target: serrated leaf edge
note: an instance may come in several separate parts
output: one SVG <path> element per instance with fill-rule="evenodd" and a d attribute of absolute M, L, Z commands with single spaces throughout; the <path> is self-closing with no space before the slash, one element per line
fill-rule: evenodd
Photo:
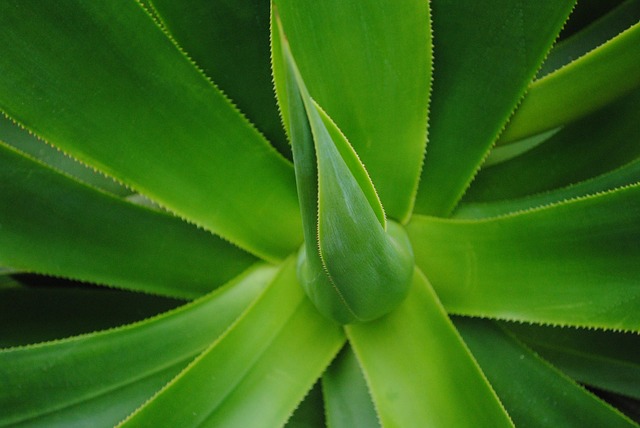
<path fill-rule="evenodd" d="M 561 31 L 566 25 L 577 4 L 577 0 L 571 0 L 572 6 L 569 12 L 559 28 L 553 41 L 550 43 L 540 59 L 536 68 L 530 74 L 528 81 L 521 87 L 519 96 L 513 107 L 501 120 L 502 124 L 493 136 L 489 145 L 464 186 L 452 203 L 445 216 L 450 216 L 455 210 L 466 192 L 472 184 L 494 146 L 496 145 L 500 137 L 519 108 L 526 95 L 530 89 L 530 85 L 541 68 L 551 49 L 557 40 Z M 520 9 L 520 15 L 522 15 L 522 9 Z"/>

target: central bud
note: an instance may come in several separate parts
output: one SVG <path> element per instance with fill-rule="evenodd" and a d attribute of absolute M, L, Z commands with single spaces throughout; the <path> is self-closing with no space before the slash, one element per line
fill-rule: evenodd
<path fill-rule="evenodd" d="M 343 324 L 373 320 L 387 313 L 396 307 L 406 296 L 413 272 L 413 256 L 409 242 L 403 228 L 395 223 L 389 222 L 386 242 L 371 240 L 358 250 L 359 240 L 352 240 L 340 248 L 321 250 L 307 248 L 312 246 L 305 243 L 298 256 L 298 276 L 306 293 L 321 313 Z M 335 263 L 327 262 L 323 252 L 332 253 L 328 258 Z"/>
<path fill-rule="evenodd" d="M 298 194 L 303 222 L 305 243 L 298 256 L 298 276 L 306 293 L 321 313 L 343 324 L 367 321 L 380 317 L 400 304 L 406 295 L 413 275 L 414 257 L 408 237 L 401 226 L 386 219 L 382 205 L 364 166 L 346 138 L 331 119 L 310 96 L 300 74 L 278 21 L 280 39 L 274 40 L 274 75 L 283 81 L 286 95 L 279 97 L 285 123 L 291 139 Z M 283 62 L 275 61 L 279 56 Z"/>

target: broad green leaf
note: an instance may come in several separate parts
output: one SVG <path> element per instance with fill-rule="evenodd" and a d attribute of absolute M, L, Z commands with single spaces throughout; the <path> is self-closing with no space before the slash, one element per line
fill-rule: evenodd
<path fill-rule="evenodd" d="M 258 295 L 275 274 L 275 268 L 259 267 L 251 270 L 226 286 L 199 300 L 154 318 L 115 329 L 32 346 L 0 350 L 0 409 L 0 426 L 62 426 L 67 427 L 112 426 L 138 407 L 174 376 L 203 349 L 224 332 L 227 328 Z"/>
<path fill-rule="evenodd" d="M 0 140 L 18 150 L 35 158 L 57 170 L 95 187 L 119 196 L 125 196 L 131 194 L 130 190 L 111 179 L 72 159 L 53 147 L 44 142 L 20 127 L 2 114 L 0 112 Z"/>
<path fill-rule="evenodd" d="M 326 428 L 326 424 L 321 383 L 317 382 L 307 394 L 302 402 L 298 406 L 287 422 L 284 428 Z"/>
<path fill-rule="evenodd" d="M 0 4 L 0 67 L 3 75 L 0 81 L 0 109 L 40 137 L 80 160 L 104 172 L 189 220 L 220 235 L 253 253 L 270 260 L 283 259 L 302 242 L 301 229 L 292 168 L 184 55 L 137 2 L 90 2 L 67 0 L 44 4 L 31 0 L 11 0 Z"/>
<path fill-rule="evenodd" d="M 557 203 L 608 191 L 640 182 L 640 158 L 615 170 L 576 184 L 529 196 L 499 201 L 470 203 L 460 204 L 454 212 L 452 217 L 458 219 L 476 219 L 501 216 Z"/>
<path fill-rule="evenodd" d="M 545 0 L 526 2 L 499 0 L 472 3 L 447 0 L 431 1 L 433 11 L 434 45 L 434 82 L 430 118 L 430 135 L 415 209 L 417 213 L 441 216 L 448 215 L 462 196 L 482 162 L 524 93 L 572 8 L 574 1 Z"/>
<path fill-rule="evenodd" d="M 277 0 L 275 4 L 293 53 L 312 98 L 317 101 L 345 134 L 369 172 L 388 215 L 401 222 L 406 220 L 411 211 L 426 142 L 427 116 L 431 75 L 431 44 L 429 2 L 415 0 L 399 2 L 391 0 L 377 0 L 373 2 L 356 2 L 337 0 L 296 2 L 288 0 Z M 279 100 L 287 124 L 287 106 L 281 85 L 283 68 L 279 61 L 278 47 L 274 46 L 274 73 Z"/>
<path fill-rule="evenodd" d="M 270 2 L 262 0 L 240 1 L 217 1 L 193 0 L 176 2 L 171 0 L 150 0 L 153 9 L 159 17 L 164 28 L 176 39 L 178 43 L 215 83 L 265 135 L 281 153 L 290 155 L 291 151 L 282 127 L 273 90 L 270 61 L 269 28 Z"/>
<path fill-rule="evenodd" d="M 153 426 L 271 427 L 283 425 L 344 343 L 344 334 L 339 326 L 320 315 L 305 296 L 296 278 L 294 258 L 287 260 L 278 275 L 265 292 L 228 331 L 160 392 L 120 425 L 124 427 Z"/>
<path fill-rule="evenodd" d="M 640 137 L 640 91 L 636 90 L 629 95 L 594 114 L 564 128 L 545 141 L 520 156 L 482 169 L 463 198 L 463 203 L 476 202 L 484 202 L 517 198 L 555 189 L 580 182 L 614 170 L 640 158 L 640 146 L 637 142 Z"/>
<path fill-rule="evenodd" d="M 501 136 L 499 143 L 508 143 L 571 122 L 597 110 L 619 97 L 640 86 L 640 22 L 631 27 L 616 37 L 566 66 L 532 83 L 526 96 Z"/>
<path fill-rule="evenodd" d="M 416 256 L 416 264 L 426 272 L 448 312 L 457 314 L 485 316 L 514 320 L 640 331 L 640 265 L 638 261 L 640 254 L 640 184 L 605 193 L 508 216 L 475 221 L 440 219 L 416 215 L 408 226 L 408 231 Z"/>
<path fill-rule="evenodd" d="M 396 310 L 384 317 L 366 324 L 351 325 L 346 327 L 347 335 L 365 374 L 382 425 L 389 427 L 491 427 L 512 426 L 511 421 L 479 368 L 452 324 L 425 276 L 416 268 L 412 288 L 408 297 Z"/>
<path fill-rule="evenodd" d="M 179 300 L 163 298 L 155 296 L 109 289 L 94 289 L 81 288 L 74 284 L 66 286 L 53 279 L 45 277 L 38 277 L 29 282 L 35 282 L 37 286 L 19 286 L 4 288 L 0 284 L 0 347 L 9 347 L 59 339 L 134 322 L 174 308 L 183 302 Z"/>
<path fill-rule="evenodd" d="M 585 390 L 539 357 L 528 348 L 491 322 L 486 320 L 456 318 L 455 324 L 467 344 L 518 427 L 574 427 L 579 428 L 588 426 L 597 427 L 638 427 L 634 423 L 612 407 Z"/>
<path fill-rule="evenodd" d="M 327 426 L 331 428 L 372 428 L 380 426 L 376 412 L 361 368 L 351 347 L 345 347 L 324 374 L 322 378 L 322 388 L 326 404 Z"/>
<path fill-rule="evenodd" d="M 299 257 L 299 276 L 307 294 L 323 314 L 342 323 L 370 320 L 390 311 L 406 296 L 413 271 L 413 256 L 403 229 L 395 223 L 387 224 L 383 210 L 372 183 L 357 155 L 341 132 L 326 114 L 311 99 L 294 60 L 284 34 L 277 35 L 286 66 L 285 77 L 289 120 L 298 189 L 301 203 L 305 240 L 305 246 Z"/>
<path fill-rule="evenodd" d="M 626 395 L 640 400 L 640 356 L 637 352 L 640 348 L 640 335 L 631 333 L 565 328 L 508 323 L 502 325 L 516 334 L 518 338 L 570 376 L 579 381 L 603 389 Z"/>
<path fill-rule="evenodd" d="M 640 21 L 640 1 L 636 0 L 627 0 L 583 29 L 555 45 L 547 57 L 538 73 L 538 78 L 542 77 L 577 59 L 585 54 L 616 36 L 633 25 Z M 593 3 L 586 3 L 585 7 L 593 6 Z M 582 3 L 581 1 L 577 7 L 579 9 Z"/>
<path fill-rule="evenodd" d="M 198 297 L 229 280 L 256 261 L 253 257 L 219 238 L 167 214 L 138 206 L 80 183 L 24 156 L 0 142 L 0 200 L 9 202 L 0 204 L 0 265 L 23 271 L 59 276 L 90 282 L 152 293 L 184 298 Z"/>

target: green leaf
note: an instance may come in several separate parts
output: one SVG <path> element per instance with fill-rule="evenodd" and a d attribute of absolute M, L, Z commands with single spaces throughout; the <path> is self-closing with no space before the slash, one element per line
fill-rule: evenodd
<path fill-rule="evenodd" d="M 291 156 L 291 151 L 282 127 L 273 90 L 270 58 L 269 33 L 270 1 L 255 0 L 238 2 L 234 1 L 217 1 L 193 0 L 177 2 L 169 0 L 153 0 L 149 2 L 159 17 L 164 28 L 176 39 L 178 43 L 215 83 L 264 134 L 267 138 L 283 154 Z"/>
<path fill-rule="evenodd" d="M 640 51 L 637 47 L 640 43 L 640 22 L 616 37 L 566 66 L 534 82 L 501 137 L 499 143 L 508 143 L 571 122 L 597 110 L 623 95 L 640 86 Z"/>
<path fill-rule="evenodd" d="M 583 427 L 587 426 L 600 427 L 638 427 L 634 423 L 612 407 L 599 399 L 576 384 L 490 321 L 458 318 L 455 324 L 504 404 L 517 427 Z"/>
<path fill-rule="evenodd" d="M 626 0 L 609 12 L 578 32 L 556 44 L 549 53 L 538 73 L 538 79 L 564 66 L 608 41 L 633 25 L 640 21 L 640 0 Z M 593 6 L 593 3 L 584 3 L 585 7 Z M 578 8 L 584 4 L 580 1 Z"/>
<path fill-rule="evenodd" d="M 296 279 L 294 258 L 289 258 L 266 291 L 228 331 L 158 394 L 124 422 L 122 427 L 177 426 L 272 427 L 284 424 L 298 404 L 344 343 L 344 334 L 339 326 L 320 315 L 306 298 Z"/>
<path fill-rule="evenodd" d="M 36 277 L 29 280 L 38 286 L 21 286 L 18 281 L 15 287 L 3 288 L 0 284 L 0 347 L 9 347 L 59 339 L 134 322 L 174 308 L 184 301 L 155 296 L 101 288 L 86 289 L 74 284 L 70 287 L 58 280 L 45 277 Z"/>
<path fill-rule="evenodd" d="M 463 200 L 467 202 L 488 201 L 514 198 L 550 190 L 579 182 L 616 169 L 640 157 L 640 145 L 636 143 L 640 137 L 640 90 L 636 90 L 626 97 L 587 117 L 560 130 L 543 143 L 518 157 L 481 170 Z"/>
<path fill-rule="evenodd" d="M 0 350 L 0 377 L 2 384 L 0 391 L 0 426 L 30 425 L 47 426 L 112 426 L 134 410 L 175 375 L 203 349 L 217 338 L 257 296 L 275 274 L 274 268 L 260 267 L 251 270 L 228 285 L 199 300 L 154 318 L 115 329 L 27 347 Z"/>
<path fill-rule="evenodd" d="M 275 2 L 294 56 L 311 95 L 326 111 L 345 134 L 369 172 L 388 215 L 401 222 L 406 220 L 411 211 L 426 142 L 427 116 L 431 74 L 431 45 L 429 3 L 417 0 L 398 1 L 386 0 L 365 3 L 339 0 L 298 2 L 283 0 Z M 286 122 L 286 98 L 280 85 L 284 80 L 276 46 L 274 46 L 274 73 L 279 100 Z"/>
<path fill-rule="evenodd" d="M 533 77 L 571 10 L 574 1 L 546 1 L 517 2 L 506 0 L 470 3 L 447 0 L 432 1 L 434 28 L 434 83 L 430 119 L 430 136 L 415 208 L 416 213 L 443 216 L 449 214 L 463 194 Z"/>
<path fill-rule="evenodd" d="M 610 172 L 576 184 L 525 197 L 492 202 L 463 203 L 458 206 L 452 217 L 458 219 L 477 219 L 501 216 L 570 200 L 613 190 L 640 182 L 640 158 L 630 163 Z"/>
<path fill-rule="evenodd" d="M 568 375 L 581 382 L 603 389 L 632 397 L 640 401 L 640 359 L 637 351 L 640 347 L 640 335 L 631 333 L 565 328 L 507 323 L 503 323 L 503 326 L 513 332 L 521 340 Z"/>
<path fill-rule="evenodd" d="M 282 75 L 286 80 L 287 102 L 298 190 L 300 196 L 305 239 L 305 246 L 299 257 L 299 276 L 307 294 L 323 314 L 342 323 L 370 320 L 390 311 L 405 297 L 413 271 L 413 256 L 403 229 L 395 223 L 388 224 L 372 183 L 358 157 L 344 136 L 327 115 L 313 102 L 299 73 L 284 35 L 280 31 L 278 43 L 286 64 L 286 70 Z"/>
<path fill-rule="evenodd" d="M 65 0 L 50 4 L 23 0 L 3 2 L 0 6 L 0 67 L 3 71 L 0 87 L 0 109 L 40 137 L 82 161 L 108 174 L 180 215 L 220 235 L 253 253 L 270 260 L 282 259 L 300 245 L 302 237 L 292 168 L 184 55 L 137 2 L 89 2 Z"/>
<path fill-rule="evenodd" d="M 40 273 L 152 293 L 184 298 L 197 297 L 228 281 L 255 262 L 255 258 L 217 237 L 162 212 L 151 210 L 128 202 L 80 183 L 24 156 L 0 142 L 0 200 L 12 202 L 0 204 L 0 264 L 20 271 Z"/>
<path fill-rule="evenodd" d="M 111 179 L 101 174 L 65 155 L 60 151 L 44 142 L 20 127 L 2 114 L 0 114 L 0 141 L 1 141 L 63 173 L 67 174 L 83 182 L 103 190 L 119 196 L 125 196 L 131 194 L 130 190 Z"/>
<path fill-rule="evenodd" d="M 640 185 L 508 216 L 476 221 L 439 219 L 416 215 L 408 226 L 408 231 L 416 256 L 416 264 L 426 272 L 448 311 L 456 314 L 486 316 L 525 321 L 640 331 L 640 265 L 637 260 L 640 255 Z"/>
<path fill-rule="evenodd" d="M 345 347 L 324 374 L 322 378 L 322 385 L 326 406 L 327 426 L 331 428 L 372 428 L 380 426 L 376 412 L 361 368 L 351 347 Z"/>
<path fill-rule="evenodd" d="M 383 427 L 423 427 L 427 426 L 450 427 L 489 427 L 512 426 L 511 422 L 478 366 L 459 336 L 426 278 L 417 268 L 410 294 L 399 308 L 386 316 L 366 324 L 351 325 L 346 327 L 347 335 L 362 367 Z"/>
<path fill-rule="evenodd" d="M 296 409 L 287 422 L 284 428 L 326 428 L 322 390 L 320 382 L 316 382 L 316 383 Z"/>
<path fill-rule="evenodd" d="M 496 146 L 492 148 L 479 171 L 480 173 L 486 168 L 514 158 L 523 154 L 546 141 L 562 128 L 556 128 L 518 141 L 508 145 Z M 473 182 L 467 193 L 472 190 L 476 179 Z M 465 193 L 464 198 L 467 194 Z"/>

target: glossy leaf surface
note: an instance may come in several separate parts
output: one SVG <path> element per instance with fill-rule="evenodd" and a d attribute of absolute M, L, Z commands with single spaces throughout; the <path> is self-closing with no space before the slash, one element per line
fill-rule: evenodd
<path fill-rule="evenodd" d="M 640 157 L 640 90 L 636 90 L 628 96 L 581 120 L 564 128 L 552 136 L 547 141 L 518 157 L 491 167 L 483 168 L 479 173 L 465 196 L 464 201 L 487 201 L 516 198 L 554 189 L 576 183 L 616 169 Z"/>
<path fill-rule="evenodd" d="M 430 135 L 415 209 L 418 213 L 441 216 L 449 214 L 464 192 L 525 91 L 571 10 L 574 1 L 555 1 L 515 2 L 508 0 L 469 3 L 447 0 L 432 1 L 434 28 L 434 80 L 430 119 Z"/>
<path fill-rule="evenodd" d="M 640 154 L 634 90 L 640 42 L 628 32 L 586 53 L 630 25 L 632 0 L 583 0 L 560 37 L 579 31 L 551 50 L 549 79 L 533 80 L 575 0 L 456 2 L 449 0 L 204 1 L 132 0 L 121 2 L 7 0 L 0 4 L 0 111 L 36 137 L 0 126 L 0 139 L 30 154 L 24 156 L 0 142 L 0 342 L 6 345 L 64 339 L 0 351 L 0 426 L 256 426 L 498 427 L 518 425 L 614 426 L 627 420 L 576 385 L 575 380 L 640 421 L 637 337 L 640 332 Z M 493 148 L 521 100 L 562 75 L 563 87 L 545 97 L 540 116 L 525 119 L 517 112 L 513 128 L 532 136 Z M 460 327 L 482 364 L 478 364 L 447 313 L 627 331 L 552 330 L 537 325 L 509 329 L 507 321 L 464 319 Z M 314 302 L 331 318 L 334 306 L 358 309 L 339 321 L 376 320 L 342 327 L 322 316 L 303 293 L 321 277 L 328 293 Z M 45 272 L 196 301 L 171 310 L 179 301 L 24 272 Z M 407 300 L 394 282 L 407 272 L 396 269 L 398 236 L 406 253 L 416 248 L 418 268 L 407 258 L 400 262 L 413 277 Z M 269 72 L 269 59 L 284 127 L 278 126 Z M 286 154 L 285 130 L 295 152 L 295 166 L 273 148 Z M 574 380 L 542 361 L 534 352 L 543 354 Z M 288 41 L 274 31 L 281 17 Z M 433 130 L 423 167 L 428 122 Z M 584 57 L 560 69 L 573 54 Z M 605 21 L 595 18 L 615 8 Z M 272 264 L 252 267 L 261 258 Z M 268 47 L 270 8 L 272 45 Z"/>
<path fill-rule="evenodd" d="M 383 426 L 420 427 L 428 426 L 483 427 L 513 426 L 511 422 L 484 376 L 458 334 L 424 275 L 416 270 L 410 294 L 400 307 L 383 318 L 366 324 L 346 326 L 347 335 L 362 367 Z"/>
<path fill-rule="evenodd" d="M 83 182 L 113 194 L 120 196 L 125 196 L 131 194 L 130 190 L 111 179 L 72 159 L 53 147 L 40 140 L 36 137 L 20 127 L 2 114 L 0 114 L 0 141 L 13 147 L 19 151 L 28 155 L 46 164 L 59 171 L 69 175 Z"/>
<path fill-rule="evenodd" d="M 372 428 L 380 426 L 376 412 L 361 368 L 351 347 L 345 347 L 324 374 L 322 378 L 322 387 L 326 405 L 327 425 L 332 428 Z"/>
<path fill-rule="evenodd" d="M 544 131 L 570 122 L 593 112 L 626 93 L 640 86 L 640 21 L 616 37 L 567 66 L 534 82 L 501 137 L 500 142 L 505 143 Z M 588 93 L 588 97 L 583 96 Z"/>
<path fill-rule="evenodd" d="M 19 270 L 65 277 L 101 284 L 175 297 L 192 298 L 204 294 L 234 277 L 255 262 L 255 258 L 219 238 L 169 215 L 132 204 L 82 184 L 22 155 L 0 142 L 0 199 L 12 202 L 0 204 L 0 264 Z"/>
<path fill-rule="evenodd" d="M 640 331 L 640 286 L 637 280 L 640 275 L 638 260 L 640 256 L 640 186 L 635 185 L 608 193 L 508 216 L 476 221 L 438 219 L 416 215 L 407 229 L 416 253 L 416 264 L 425 270 L 448 311 L 458 314 L 484 316 L 537 322 Z"/>
<path fill-rule="evenodd" d="M 230 325 L 261 291 L 274 274 L 274 269 L 262 267 L 249 272 L 238 280 L 202 299 L 152 319 L 111 330 L 33 346 L 0 350 L 0 366 L 2 370 L 2 387 L 0 391 L 0 426 L 30 425 L 51 426 L 113 426 L 140 405 L 174 376 L 203 349 L 218 337 Z"/>
<path fill-rule="evenodd" d="M 543 360 L 528 348 L 489 321 L 457 318 L 455 324 L 504 404 L 517 427 L 543 427 L 547 426 L 568 427 L 638 427 L 619 412 L 579 386 Z"/>
<path fill-rule="evenodd" d="M 406 296 L 413 271 L 413 255 L 405 232 L 398 224 L 386 222 L 385 215 L 372 183 L 358 156 L 340 131 L 327 115 L 313 102 L 301 77 L 285 37 L 281 32 L 280 44 L 287 68 L 286 79 L 290 132 L 292 140 L 298 190 L 301 202 L 305 241 L 305 246 L 299 257 L 298 275 L 307 294 L 323 314 L 342 323 L 359 322 L 376 318 L 391 310 Z"/>
<path fill-rule="evenodd" d="M 612 10 L 572 36 L 557 43 L 550 52 L 538 73 L 538 79 L 566 65 L 608 41 L 633 25 L 640 21 L 640 0 L 626 0 Z M 594 5 L 586 3 L 585 8 Z M 583 4 L 579 1 L 578 8 Z"/>
<path fill-rule="evenodd" d="M 269 1 L 258 0 L 244 1 L 219 1 L 193 0 L 177 2 L 169 0 L 155 0 L 150 1 L 162 24 L 178 43 L 215 83 L 257 127 L 281 153 L 290 155 L 290 149 L 284 133 L 277 108 L 275 95 L 272 86 L 272 77 L 270 64 L 269 29 Z"/>
<path fill-rule="evenodd" d="M 321 384 L 317 382 L 294 411 L 284 427 L 287 428 L 326 428 L 326 421 L 324 411 L 324 407 Z"/>
<path fill-rule="evenodd" d="M 629 396 L 640 400 L 640 362 L 638 352 L 640 348 L 640 335 L 633 333 L 629 333 L 529 325 L 522 325 L 505 322 L 504 327 L 513 332 L 521 340 L 568 375 L 581 382 L 606 390 Z"/>
<path fill-rule="evenodd" d="M 452 217 L 458 219 L 478 219 L 502 216 L 558 203 L 582 197 L 593 195 L 636 184 L 640 181 L 640 158 L 630 163 L 612 171 L 584 181 L 564 187 L 524 197 L 490 202 L 475 202 L 460 204 L 457 208 Z"/>
<path fill-rule="evenodd" d="M 280 272 L 265 292 L 229 330 L 164 389 L 123 423 L 122 427 L 177 426 L 273 427 L 284 424 L 298 404 L 344 343 L 344 334 L 339 326 L 320 315 L 306 298 L 296 278 L 294 261 L 291 257 L 283 266 Z"/>
<path fill-rule="evenodd" d="M 426 141 L 427 115 L 431 74 L 431 47 L 429 3 L 417 0 L 398 2 L 391 0 L 378 0 L 366 3 L 337 0 L 296 2 L 284 0 L 275 2 L 295 58 L 312 98 L 317 101 L 345 134 L 369 172 L 389 217 L 402 222 L 410 213 L 417 184 Z M 278 84 L 279 69 L 275 63 L 274 73 Z M 281 105 L 284 97 L 279 95 Z"/>
<path fill-rule="evenodd" d="M 292 168 L 178 49 L 137 2 L 86 2 L 66 0 L 46 5 L 33 1 L 5 1 L 0 8 L 0 68 L 4 71 L 0 83 L 0 109 L 47 141 L 153 199 L 180 215 L 236 243 L 249 251 L 271 260 L 284 258 L 301 243 L 301 230 Z"/>

